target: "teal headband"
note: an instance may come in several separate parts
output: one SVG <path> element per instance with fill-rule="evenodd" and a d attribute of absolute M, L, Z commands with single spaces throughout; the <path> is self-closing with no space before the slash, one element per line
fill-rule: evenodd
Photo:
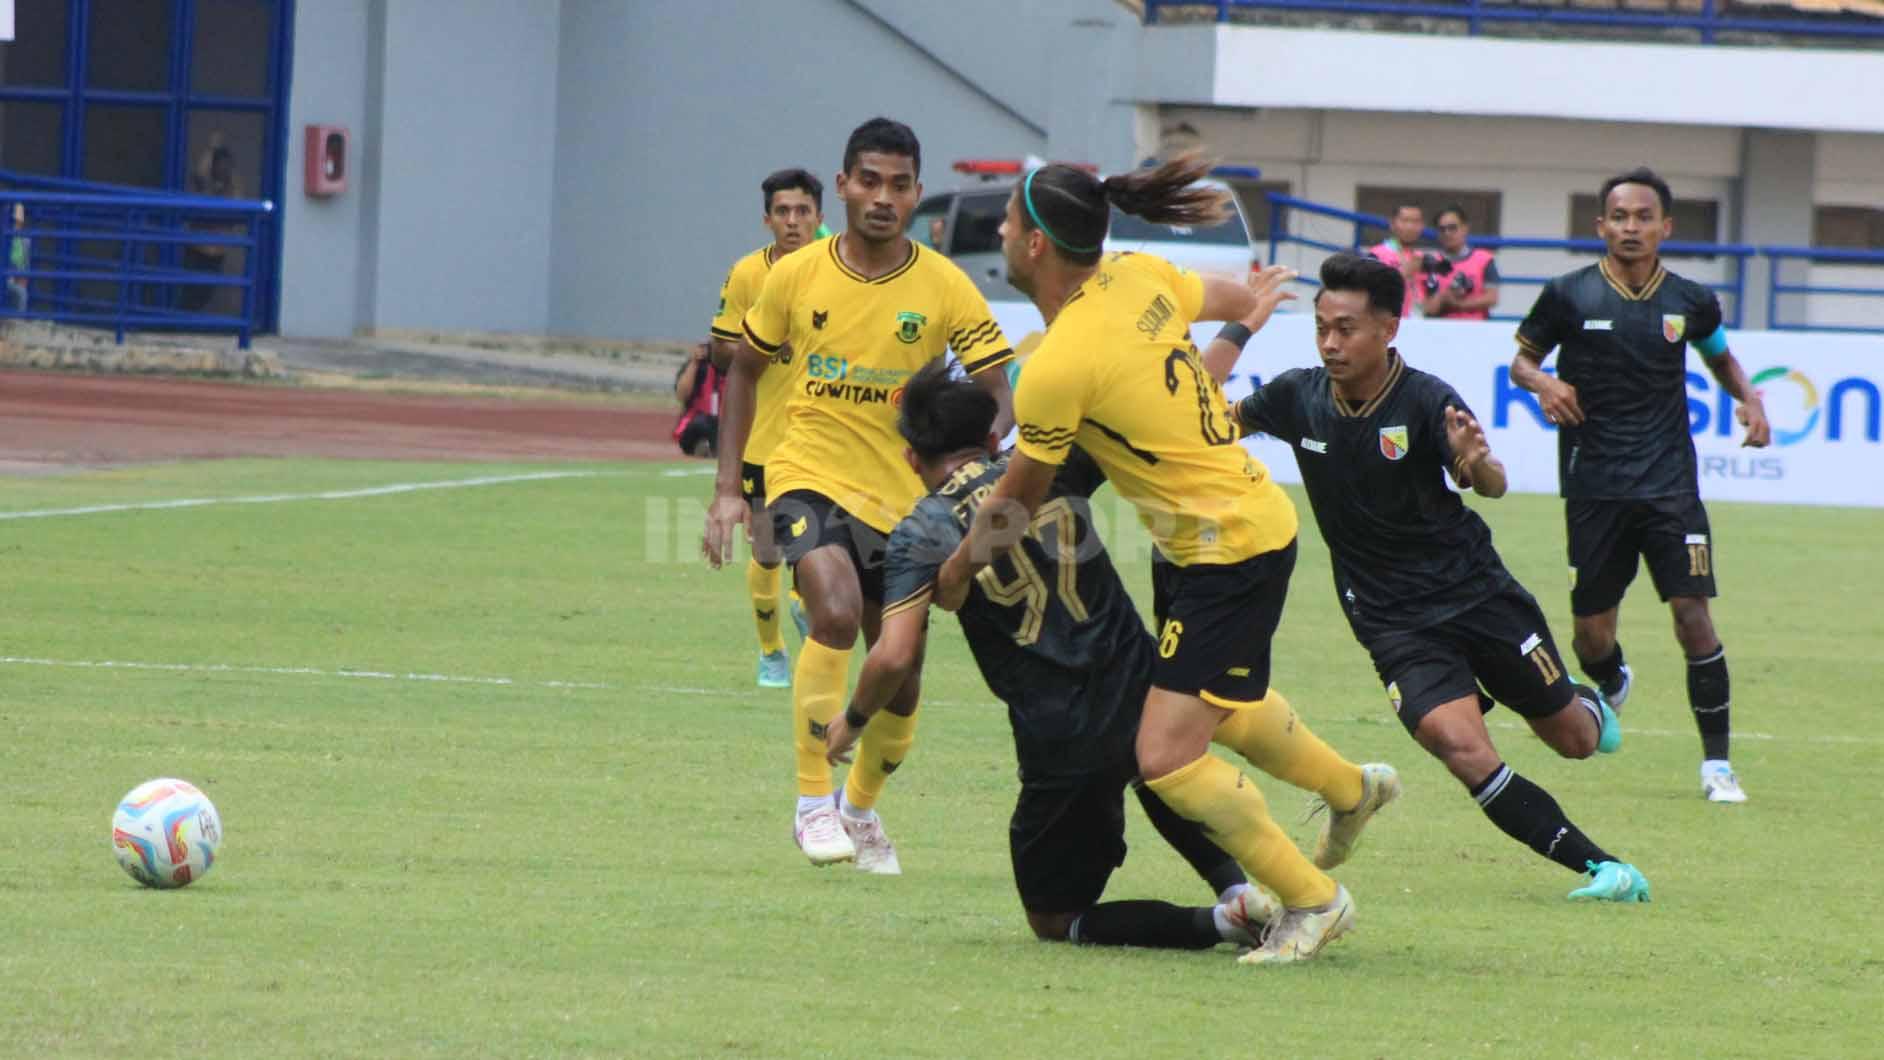
<path fill-rule="evenodd" d="M 1028 172 L 1023 182 L 1023 201 L 1028 215 L 1040 231 L 1054 244 L 1067 252 L 1083 254 L 1099 251 L 1102 246 L 1084 247 L 1072 246 L 1055 235 L 1044 222 L 1036 210 L 1031 198 L 1031 182 L 1040 170 L 1036 168 Z"/>

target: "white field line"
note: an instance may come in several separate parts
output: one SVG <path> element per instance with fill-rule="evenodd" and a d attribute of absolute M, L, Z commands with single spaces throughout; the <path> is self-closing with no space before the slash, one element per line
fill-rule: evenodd
<path fill-rule="evenodd" d="M 1874 737 L 1831 734 L 1784 735 L 1760 732 L 1751 732 L 1735 729 L 1733 739 L 1763 741 L 1858 745 L 1884 745 L 1884 736 Z M 644 685 L 635 687 L 636 691 L 740 700 L 767 698 L 775 693 L 755 689 L 714 689 L 685 686 Z M 1694 730 L 1676 730 L 1637 728 L 1624 725 L 1624 738 L 1641 737 L 1696 739 Z M 967 702 L 923 698 L 922 705 L 948 708 L 981 707 L 1000 709 L 1000 705 L 992 700 Z M 1514 721 L 1488 721 L 1488 727 L 1503 730 L 1530 732 L 1529 727 Z M 1317 724 L 1381 724 L 1371 719 L 1336 719 L 1332 721 L 1325 720 Z"/>
<path fill-rule="evenodd" d="M 30 657 L 0 656 L 0 666 L 31 666 L 82 669 L 266 675 L 423 682 L 495 686 L 595 690 L 630 690 L 639 692 L 736 700 L 784 699 L 775 692 L 748 688 L 717 688 L 650 684 L 618 687 L 607 683 L 567 680 L 535 680 L 428 673 L 306 667 L 269 667 L 220 664 L 167 663 L 105 660 L 61 660 Z M 1838 734 L 1785 735 L 1737 730 L 1732 735 L 1738 740 L 1850 745 L 1884 745 L 1884 738 Z M 1625 737 L 1694 739 L 1694 731 L 1624 727 Z M 999 708 L 993 701 L 964 701 L 924 699 L 926 705 L 948 709 L 967 707 Z M 1490 721 L 1488 727 L 1509 731 L 1528 731 L 1528 726 L 1509 721 Z M 1337 719 L 1335 723 L 1357 723 L 1352 719 Z M 1369 720 L 1358 723 L 1371 725 L 1379 723 Z"/>
<path fill-rule="evenodd" d="M 606 690 L 615 687 L 604 683 L 554 680 L 523 680 L 505 677 L 458 676 L 431 673 L 341 669 L 330 670 L 311 667 L 267 667 L 220 664 L 159 663 L 127 661 L 61 660 L 25 657 L 0 656 L 0 665 L 112 670 L 219 673 L 302 676 L 503 686 Z"/>
<path fill-rule="evenodd" d="M 625 471 L 553 471 L 497 476 L 485 476 L 463 479 L 395 483 L 373 487 L 301 493 L 287 493 L 226 497 L 191 498 L 64 508 L 0 512 L 0 521 L 40 518 L 79 516 L 134 511 L 178 509 L 237 504 L 266 504 L 312 500 L 341 500 L 385 496 L 433 490 L 466 488 L 534 481 L 631 474 Z"/>

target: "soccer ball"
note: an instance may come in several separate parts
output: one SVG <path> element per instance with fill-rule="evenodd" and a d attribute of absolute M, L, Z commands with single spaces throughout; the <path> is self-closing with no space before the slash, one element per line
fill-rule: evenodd
<path fill-rule="evenodd" d="M 184 780 L 161 778 L 145 782 L 130 791 L 118 805 L 113 818 L 112 841 L 117 860 L 127 873 L 140 883 L 158 889 L 181 888 L 202 877 L 212 866 L 223 835 L 219 816 L 211 801 L 197 788 Z"/>

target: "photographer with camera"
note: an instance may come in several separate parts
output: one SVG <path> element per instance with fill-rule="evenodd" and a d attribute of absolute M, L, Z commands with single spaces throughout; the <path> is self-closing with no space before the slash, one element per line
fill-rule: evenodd
<path fill-rule="evenodd" d="M 1486 320 L 1498 299 L 1499 274 L 1491 252 L 1482 248 L 1468 248 L 1469 221 L 1462 207 L 1451 203 L 1438 213 L 1436 226 L 1442 253 L 1421 253 L 1418 287 L 1421 312 L 1427 317 L 1457 320 Z"/>
<path fill-rule="evenodd" d="M 1412 316 L 1419 302 L 1423 253 L 1414 246 L 1424 232 L 1423 209 L 1418 203 L 1408 202 L 1396 205 L 1390 219 L 1388 240 L 1367 249 L 1369 255 L 1399 270 L 1405 280 L 1406 292 L 1401 314 L 1402 318 Z"/>

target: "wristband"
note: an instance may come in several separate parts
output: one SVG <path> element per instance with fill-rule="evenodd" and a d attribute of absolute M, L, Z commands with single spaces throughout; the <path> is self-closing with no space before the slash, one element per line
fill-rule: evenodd
<path fill-rule="evenodd" d="M 1234 344 L 1241 351 L 1253 334 L 1250 328 L 1238 322 L 1231 322 L 1224 325 L 1218 333 L 1216 339 Z"/>
<path fill-rule="evenodd" d="M 844 716 L 847 725 L 854 730 L 861 730 L 870 720 L 868 716 L 858 714 L 852 707 L 845 707 Z"/>

